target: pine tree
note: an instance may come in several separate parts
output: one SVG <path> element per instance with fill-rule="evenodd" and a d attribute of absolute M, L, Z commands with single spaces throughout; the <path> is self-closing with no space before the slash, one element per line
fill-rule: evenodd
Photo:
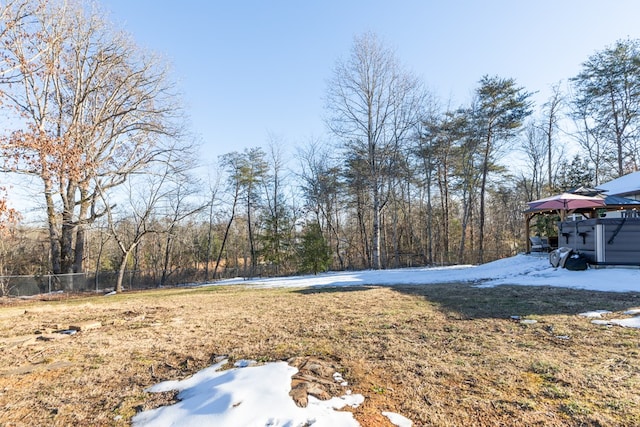
<path fill-rule="evenodd" d="M 300 253 L 301 264 L 300 267 L 303 272 L 311 272 L 316 275 L 319 271 L 325 271 L 330 267 L 331 259 L 329 251 L 329 247 L 323 235 L 320 226 L 314 222 L 306 225 L 302 238 Z"/>

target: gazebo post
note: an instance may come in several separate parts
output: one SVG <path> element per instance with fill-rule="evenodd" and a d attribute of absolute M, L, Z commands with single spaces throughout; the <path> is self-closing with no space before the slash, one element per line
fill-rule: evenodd
<path fill-rule="evenodd" d="M 531 252 L 530 230 L 530 224 L 532 217 L 533 219 L 533 214 L 526 214 L 525 217 L 525 233 L 526 243 L 525 245 L 527 254 Z"/>

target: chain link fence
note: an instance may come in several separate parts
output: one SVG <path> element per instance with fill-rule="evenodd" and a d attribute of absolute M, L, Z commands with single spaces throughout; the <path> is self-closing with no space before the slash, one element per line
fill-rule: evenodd
<path fill-rule="evenodd" d="M 5 296 L 30 296 L 40 294 L 60 292 L 104 292 L 115 288 L 117 277 L 117 272 L 99 272 L 97 273 L 82 273 L 72 274 L 50 275 L 16 276 L 0 276 L 0 295 Z M 151 287 L 144 275 L 132 271 L 126 273 L 125 277 L 124 286 L 130 289 Z"/>
<path fill-rule="evenodd" d="M 30 296 L 40 294 L 62 292 L 66 293 L 89 292 L 107 292 L 116 288 L 118 272 L 88 272 L 86 273 L 50 275 L 16 276 L 0 276 L 0 296 Z M 127 290 L 156 288 L 161 285 L 162 271 L 125 271 L 123 283 L 123 288 Z M 164 286 L 175 286 L 180 283 L 191 283 L 196 281 L 197 272 L 189 271 L 177 271 L 165 279 Z"/>
<path fill-rule="evenodd" d="M 40 294 L 55 293 L 106 292 L 115 289 L 118 273 L 114 271 L 102 271 L 71 274 L 45 275 L 0 276 L 0 296 L 31 296 Z M 148 289 L 160 287 L 172 287 L 190 284 L 213 282 L 213 271 L 209 271 L 207 279 L 205 270 L 182 268 L 173 271 L 162 279 L 162 270 L 131 270 L 125 272 L 123 286 L 124 290 Z M 226 268 L 216 274 L 216 279 L 232 278 L 250 273 L 244 269 Z M 276 271 L 267 267 L 257 269 L 251 276 L 256 277 L 269 277 L 275 275 Z"/>

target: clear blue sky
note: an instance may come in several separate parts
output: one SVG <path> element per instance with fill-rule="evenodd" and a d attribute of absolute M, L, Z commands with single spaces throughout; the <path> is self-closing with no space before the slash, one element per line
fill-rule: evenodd
<path fill-rule="evenodd" d="M 400 62 L 424 81 L 425 85 L 444 102 L 453 97 L 453 106 L 466 104 L 479 79 L 486 74 L 513 78 L 528 90 L 541 92 L 535 100 L 543 102 L 551 85 L 576 75 L 582 62 L 595 52 L 623 38 L 640 38 L 640 0 L 487 0 L 483 1 L 441 0 L 371 0 L 261 0 L 186 0 L 180 1 L 152 0 L 101 0 L 102 4 L 116 25 L 131 33 L 139 45 L 162 54 L 171 62 L 191 120 L 191 129 L 203 142 L 203 161 L 214 160 L 218 155 L 247 147 L 266 146 L 271 133 L 291 147 L 325 135 L 323 100 L 327 83 L 337 59 L 348 56 L 354 37 L 368 31 L 374 32 L 389 46 L 395 48 Z"/>

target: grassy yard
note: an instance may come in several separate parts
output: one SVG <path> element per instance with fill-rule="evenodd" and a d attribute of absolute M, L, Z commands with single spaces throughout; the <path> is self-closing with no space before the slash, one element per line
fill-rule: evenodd
<path fill-rule="evenodd" d="M 503 286 L 481 290 L 462 283 L 427 286 L 327 288 L 323 289 L 264 289 L 232 287 L 163 290 L 45 301 L 0 300 L 0 426 L 69 425 L 128 425 L 135 412 L 168 403 L 175 398 L 173 393 L 147 394 L 144 389 L 163 380 L 184 378 L 211 364 L 217 356 L 226 355 L 229 359 L 284 360 L 298 356 L 312 356 L 338 365 L 354 393 L 364 394 L 365 403 L 352 411 L 362 426 L 390 426 L 382 411 L 398 412 L 421 426 L 640 426 L 640 330 L 596 325 L 576 313 L 598 309 L 612 310 L 610 317 L 624 317 L 621 311 L 640 306 L 640 294 L 592 292 L 546 287 Z M 59 335 L 50 333 L 84 321 L 100 321 L 102 326 L 62 339 L 44 340 Z M 510 318 L 515 315 L 538 322 L 524 325 Z"/>

